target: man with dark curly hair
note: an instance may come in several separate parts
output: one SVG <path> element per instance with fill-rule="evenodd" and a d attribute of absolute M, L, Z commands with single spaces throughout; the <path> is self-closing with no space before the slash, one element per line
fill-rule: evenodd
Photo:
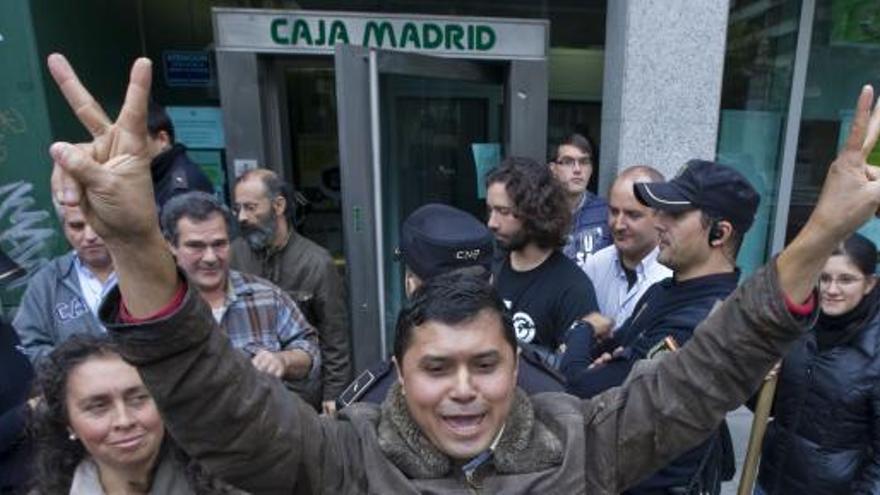
<path fill-rule="evenodd" d="M 499 293 L 512 314 L 517 337 L 523 343 L 530 344 L 545 355 L 547 363 L 556 366 L 558 359 L 557 349 L 562 342 L 562 336 L 574 321 L 598 309 L 593 284 L 576 264 L 561 252 L 569 231 L 571 215 L 560 186 L 548 168 L 529 158 L 511 157 L 504 160 L 499 167 L 490 172 L 487 178 L 487 222 L 498 243 L 507 253 L 496 274 L 496 283 Z"/>

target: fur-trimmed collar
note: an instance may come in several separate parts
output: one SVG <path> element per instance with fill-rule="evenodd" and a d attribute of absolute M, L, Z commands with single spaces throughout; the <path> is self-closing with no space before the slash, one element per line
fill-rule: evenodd
<path fill-rule="evenodd" d="M 438 450 L 424 435 L 410 416 L 399 385 L 394 383 L 381 407 L 381 415 L 378 428 L 378 443 L 385 456 L 410 478 L 439 478 L 447 476 L 455 464 L 453 460 Z M 517 390 L 505 428 L 494 452 L 492 463 L 496 472 L 504 474 L 515 474 L 539 471 L 562 463 L 563 456 L 563 444 L 559 437 L 540 421 L 536 421 L 531 401 L 521 389 Z"/>

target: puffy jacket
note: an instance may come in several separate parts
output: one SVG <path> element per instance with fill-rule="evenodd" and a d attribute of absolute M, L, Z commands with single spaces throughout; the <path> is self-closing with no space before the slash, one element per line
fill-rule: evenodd
<path fill-rule="evenodd" d="M 217 331 L 210 310 L 190 286 L 180 306 L 165 318 L 136 324 L 119 323 L 119 290 L 110 293 L 99 312 L 126 359 L 136 366 L 154 398 L 172 435 L 184 450 L 214 474 L 253 494 L 405 494 L 491 493 L 495 494 L 558 493 L 618 494 L 709 436 L 727 413 L 750 397 L 772 365 L 802 333 L 806 322 L 794 318 L 784 305 L 774 267 L 759 271 L 699 326 L 691 340 L 681 351 L 638 364 L 622 387 L 614 388 L 588 401 L 563 394 L 543 394 L 530 398 L 519 391 L 494 456 L 467 476 L 415 428 L 398 394 L 392 394 L 381 406 L 359 403 L 342 411 L 337 419 L 319 416 L 303 401 L 283 388 L 280 382 L 260 373 Z"/>
<path fill-rule="evenodd" d="M 829 348 L 819 349 L 814 332 L 804 335 L 784 359 L 774 404 L 774 418 L 769 425 L 765 439 L 758 482 L 768 494 L 880 494 L 880 307 L 874 303 L 863 329 L 849 341 Z"/>

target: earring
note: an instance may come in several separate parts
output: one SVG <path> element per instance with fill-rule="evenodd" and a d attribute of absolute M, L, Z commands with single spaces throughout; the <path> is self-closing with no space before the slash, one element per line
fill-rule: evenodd
<path fill-rule="evenodd" d="M 73 431 L 69 431 L 69 433 L 68 437 L 70 441 L 75 441 L 77 440 L 77 436 L 76 435 Z"/>

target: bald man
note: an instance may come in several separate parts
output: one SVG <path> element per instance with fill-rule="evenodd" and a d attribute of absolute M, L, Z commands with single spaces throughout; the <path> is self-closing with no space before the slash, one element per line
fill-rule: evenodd
<path fill-rule="evenodd" d="M 630 316 L 636 303 L 651 285 L 672 275 L 672 271 L 657 261 L 659 237 L 655 225 L 655 213 L 653 209 L 639 202 L 635 196 L 633 186 L 637 182 L 661 183 L 665 180 L 662 174 L 650 166 L 636 165 L 622 171 L 612 185 L 609 195 L 608 224 L 612 235 L 613 245 L 605 247 L 586 260 L 583 268 L 593 283 L 596 290 L 600 313 L 613 321 L 612 327 L 617 328 Z"/>

